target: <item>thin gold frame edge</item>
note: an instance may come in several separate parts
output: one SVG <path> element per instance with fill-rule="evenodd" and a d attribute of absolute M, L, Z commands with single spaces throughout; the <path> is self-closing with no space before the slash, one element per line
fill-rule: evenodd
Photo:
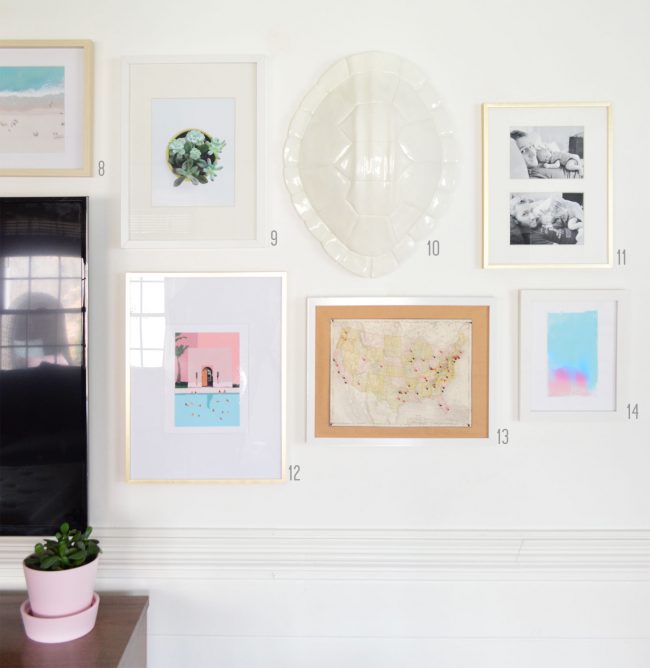
<path fill-rule="evenodd" d="M 141 272 L 133 271 L 124 273 L 123 293 L 125 297 L 124 306 L 124 330 L 125 356 L 124 360 L 125 382 L 125 482 L 130 485 L 149 484 L 178 485 L 195 484 L 205 485 L 220 484 L 278 484 L 287 482 L 286 463 L 286 361 L 287 339 L 286 332 L 287 310 L 287 272 L 280 271 L 256 272 L 163 272 L 149 271 Z M 137 479 L 131 477 L 131 449 L 130 426 L 131 417 L 130 404 L 131 385 L 130 380 L 130 367 L 128 355 L 129 334 L 128 319 L 129 313 L 128 291 L 129 278 L 133 276 L 172 276 L 181 278 L 204 277 L 246 277 L 281 278 L 282 304 L 281 321 L 282 331 L 281 350 L 282 354 L 281 379 L 281 478 L 208 479 Z"/>

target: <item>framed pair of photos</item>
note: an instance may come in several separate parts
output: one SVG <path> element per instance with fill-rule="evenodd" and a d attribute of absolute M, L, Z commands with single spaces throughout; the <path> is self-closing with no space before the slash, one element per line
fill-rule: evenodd
<path fill-rule="evenodd" d="M 247 247 L 264 245 L 262 229 L 264 193 L 264 59 L 259 56 L 177 57 L 130 57 L 123 60 L 122 159 L 122 246 L 136 248 L 196 248 Z"/>
<path fill-rule="evenodd" d="M 281 273 L 212 273 L 192 274 L 128 273 L 126 277 L 126 349 L 127 481 L 132 482 L 282 482 L 285 476 L 285 442 L 284 438 L 286 323 L 285 275 Z"/>
<path fill-rule="evenodd" d="M 480 298 L 426 299 L 343 299 L 315 298 L 308 300 L 308 392 L 307 439 L 312 443 L 340 444 L 348 442 L 378 444 L 425 443 L 448 439 L 473 441 L 489 438 L 493 373 L 490 368 L 494 318 L 492 300 Z"/>
<path fill-rule="evenodd" d="M 92 122 L 93 44 L 87 40 L 1 40 L 0 45 L 0 176 L 87 176 L 91 175 L 92 143 Z"/>
<path fill-rule="evenodd" d="M 611 267 L 613 257 L 612 230 L 612 132 L 611 107 L 609 103 L 492 103 L 483 105 L 483 266 L 487 268 L 559 268 L 563 267 L 586 268 Z"/>

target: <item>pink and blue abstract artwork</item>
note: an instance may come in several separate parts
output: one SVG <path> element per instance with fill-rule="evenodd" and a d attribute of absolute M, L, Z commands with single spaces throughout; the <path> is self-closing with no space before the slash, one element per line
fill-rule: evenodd
<path fill-rule="evenodd" d="M 579 312 L 548 313 L 547 330 L 548 395 L 556 397 L 565 396 L 591 396 L 596 389 L 598 378 L 598 313 L 594 310 Z"/>

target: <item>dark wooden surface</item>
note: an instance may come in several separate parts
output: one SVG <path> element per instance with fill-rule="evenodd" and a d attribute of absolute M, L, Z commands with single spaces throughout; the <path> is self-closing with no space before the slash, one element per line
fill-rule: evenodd
<path fill-rule="evenodd" d="M 0 667 L 5 668 L 56 668 L 60 667 L 73 668 L 137 668 L 146 666 L 146 616 L 148 605 L 148 597 L 105 593 L 99 592 L 100 602 L 95 628 L 87 635 L 72 641 L 56 644 L 35 643 L 25 635 L 19 609 L 20 605 L 27 597 L 25 592 L 0 592 Z"/>

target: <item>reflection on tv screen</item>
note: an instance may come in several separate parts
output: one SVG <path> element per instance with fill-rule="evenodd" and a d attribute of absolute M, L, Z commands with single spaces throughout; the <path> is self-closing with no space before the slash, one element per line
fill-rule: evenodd
<path fill-rule="evenodd" d="M 87 477 L 86 268 L 86 235 L 87 199 L 80 198 L 0 198 L 0 534 L 5 535 L 52 534 L 64 520 L 84 527 L 87 522 Z"/>

